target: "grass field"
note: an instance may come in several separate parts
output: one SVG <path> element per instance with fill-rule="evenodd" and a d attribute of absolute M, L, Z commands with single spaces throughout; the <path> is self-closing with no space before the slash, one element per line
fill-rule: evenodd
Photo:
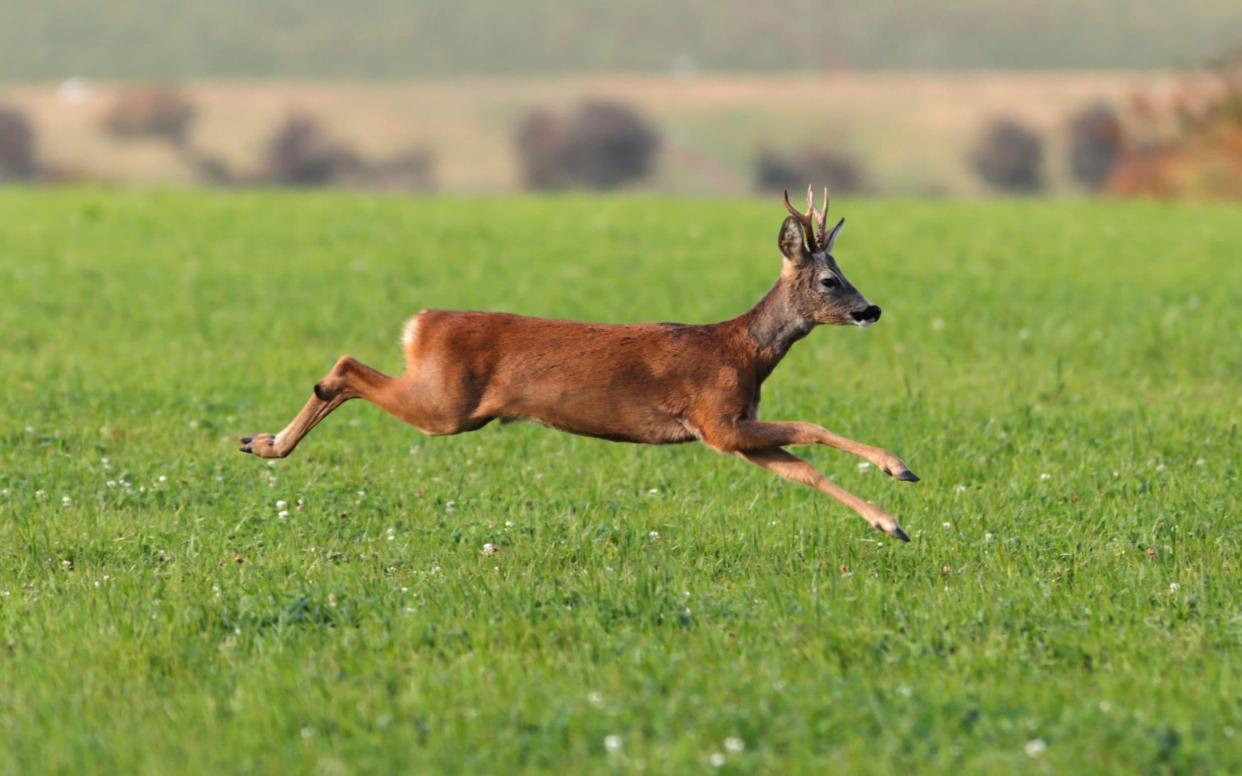
<path fill-rule="evenodd" d="M 774 242 L 782 211 L 777 201 L 610 198 L 383 199 L 330 195 L 0 190 L 0 313 L 5 395 L 0 419 L 0 772 L 535 771 L 772 772 L 1237 772 L 1242 769 L 1242 586 L 1238 509 L 1242 463 L 1242 224 L 1237 207 L 1065 202 L 930 203 L 838 201 L 851 224 L 836 253 L 848 275 L 886 314 L 872 330 L 820 330 L 796 347 L 766 387 L 763 417 L 805 419 L 896 451 L 924 481 L 898 484 L 831 450 L 803 450 L 833 478 L 896 514 L 914 541 L 898 546 L 828 499 L 698 446 L 647 448 L 577 438 L 523 424 L 430 440 L 362 402 L 347 405 L 276 466 L 236 453 L 236 436 L 283 426 L 341 352 L 396 371 L 400 322 L 420 307 L 485 308 L 600 320 L 718 320 L 741 312 L 770 286 L 778 265 Z"/>

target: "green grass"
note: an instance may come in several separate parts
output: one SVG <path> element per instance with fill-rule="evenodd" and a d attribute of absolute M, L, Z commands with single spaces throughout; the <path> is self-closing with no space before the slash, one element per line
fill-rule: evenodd
<path fill-rule="evenodd" d="M 914 541 L 897 546 L 833 501 L 698 446 L 652 448 L 597 442 L 523 424 L 430 440 L 366 404 L 350 403 L 313 433 L 294 456 L 273 465 L 236 453 L 237 435 L 282 427 L 340 353 L 396 371 L 400 322 L 420 307 L 485 308 L 600 320 L 719 320 L 745 310 L 775 278 L 778 202 L 594 198 L 415 200 L 325 195 L 0 191 L 0 321 L 4 400 L 0 414 L 0 772 L 707 771 L 716 752 L 731 772 L 1238 772 L 1242 767 L 1242 582 L 1238 514 L 1242 440 L 1242 223 L 1236 207 L 1066 202 L 932 203 L 840 201 L 851 225 L 836 252 L 849 277 L 886 312 L 877 328 L 820 330 L 794 348 L 765 390 L 764 418 L 800 418 L 896 451 L 924 480 L 897 484 L 829 449 L 802 450 L 837 481 L 896 514 Z"/>

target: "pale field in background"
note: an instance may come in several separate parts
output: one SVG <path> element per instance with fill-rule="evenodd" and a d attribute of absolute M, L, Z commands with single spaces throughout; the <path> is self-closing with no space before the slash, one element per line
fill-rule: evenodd
<path fill-rule="evenodd" d="M 515 123 L 534 107 L 565 108 L 587 97 L 616 99 L 636 107 L 656 124 L 665 139 L 652 187 L 669 192 L 735 194 L 751 190 L 753 159 L 758 148 L 826 147 L 845 151 L 859 160 L 876 186 L 885 192 L 972 194 L 981 190 L 965 161 L 970 145 L 988 118 L 1009 114 L 1041 129 L 1048 140 L 1047 167 L 1053 191 L 1071 191 L 1064 158 L 1064 125 L 1069 113 L 1100 99 L 1123 105 L 1133 92 L 1168 93 L 1177 83 L 1173 74 L 1059 72 L 944 74 L 903 73 L 818 76 L 701 76 L 693 78 L 618 76 L 515 78 L 469 78 L 400 83 L 304 82 L 195 82 L 185 87 L 200 110 L 193 141 L 244 171 L 257 167 L 266 140 L 289 112 L 306 112 L 321 118 L 336 136 L 367 156 L 379 157 L 413 146 L 426 146 L 435 154 L 438 186 L 455 191 L 513 190 L 520 186 L 520 172 L 509 140 Z M 41 154 L 47 161 L 88 178 L 139 184 L 186 184 L 193 177 L 170 150 L 155 143 L 113 141 L 98 128 L 117 85 L 96 83 L 79 103 L 60 99 L 55 84 L 14 86 L 0 90 L 0 100 L 27 109 L 37 125 Z"/>

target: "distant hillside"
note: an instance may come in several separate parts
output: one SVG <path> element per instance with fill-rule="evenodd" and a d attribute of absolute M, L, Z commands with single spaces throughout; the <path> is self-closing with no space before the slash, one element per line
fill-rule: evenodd
<path fill-rule="evenodd" d="M 97 78 L 278 77 L 406 78 L 426 75 L 592 71 L 666 72 L 672 70 L 774 71 L 908 69 L 1035 69 L 1058 68 L 1160 69 L 1198 64 L 1242 40 L 1242 3 L 1235 0 L 964 0 L 953 3 L 912 3 L 907 0 L 803 0 L 575 1 L 533 0 L 361 0 L 352 3 L 329 0 L 192 0 L 183 3 L 164 0 L 16 0 L 0 4 L 0 80 L 10 82 L 80 75 Z"/>

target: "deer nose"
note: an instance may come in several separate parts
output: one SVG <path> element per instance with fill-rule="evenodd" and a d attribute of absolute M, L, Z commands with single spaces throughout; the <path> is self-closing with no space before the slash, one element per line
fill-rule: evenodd
<path fill-rule="evenodd" d="M 855 312 L 851 314 L 853 319 L 858 322 L 865 323 L 874 323 L 881 317 L 881 308 L 875 305 L 871 305 L 860 312 Z"/>

